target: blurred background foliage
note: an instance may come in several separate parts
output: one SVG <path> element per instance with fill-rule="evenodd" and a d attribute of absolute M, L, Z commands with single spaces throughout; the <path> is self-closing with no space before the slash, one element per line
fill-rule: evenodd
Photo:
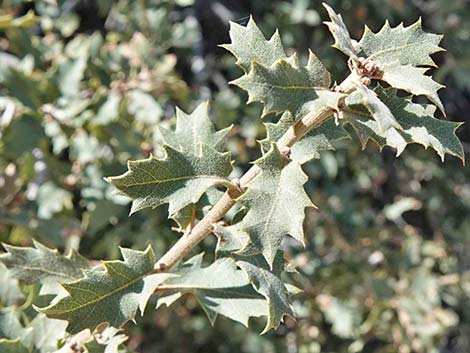
<path fill-rule="evenodd" d="M 118 245 L 142 249 L 150 242 L 159 256 L 178 238 L 164 208 L 142 211 L 128 218 L 129 201 L 112 193 L 102 177 L 124 173 L 128 159 L 144 158 L 158 148 L 157 125 L 173 126 L 175 104 L 189 112 L 201 101 L 210 99 L 213 120 L 219 129 L 235 123 L 228 145 L 239 165 L 235 173 L 241 174 L 260 153 L 255 140 L 265 137 L 258 104 L 246 106 L 244 93 L 226 82 L 240 74 L 233 58 L 217 45 L 228 42 L 228 21 L 246 24 L 250 13 L 268 36 L 278 27 L 285 45 L 306 55 L 308 47 L 315 51 L 339 82 L 347 75 L 345 57 L 330 47 L 333 41 L 322 22 L 326 15 L 319 0 L 239 0 L 33 0 L 2 0 L 0 10 L 0 241 L 20 245 L 29 245 L 34 238 L 56 249 L 80 249 L 81 254 L 93 259 L 116 259 L 119 255 Z M 290 274 L 292 282 L 305 291 L 293 298 L 297 321 L 289 319 L 276 331 L 259 337 L 263 322 L 253 321 L 250 330 L 221 317 L 213 329 L 191 296 L 169 309 L 150 310 L 136 325 L 126 325 L 129 352 L 187 352 L 412 353 L 469 353 L 470 345 L 470 169 L 451 157 L 442 164 L 434 152 L 411 146 L 397 159 L 388 147 L 381 152 L 371 143 L 363 152 L 357 139 L 338 143 L 336 152 L 327 152 L 304 168 L 311 178 L 306 187 L 319 210 L 309 211 L 305 226 L 308 234 L 307 250 L 286 242 L 289 259 L 299 272 Z M 448 51 L 437 54 L 436 79 L 448 86 L 441 94 L 450 120 L 467 121 L 470 108 L 470 4 L 469 0 L 336 0 L 327 2 L 342 14 L 354 37 L 359 38 L 365 24 L 377 31 L 387 18 L 393 25 L 410 24 L 422 15 L 425 30 L 445 34 L 443 45 Z M 6 270 L 0 267 L 0 308 L 24 303 L 23 288 L 8 277 Z M 469 158 L 470 130 L 468 122 L 457 131 Z M 196 250 L 213 252 L 215 241 L 212 237 Z M 26 309 L 22 320 L 30 320 L 35 313 Z"/>

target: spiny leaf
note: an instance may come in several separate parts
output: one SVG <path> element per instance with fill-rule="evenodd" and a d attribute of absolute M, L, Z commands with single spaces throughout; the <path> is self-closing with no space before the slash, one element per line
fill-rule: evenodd
<path fill-rule="evenodd" d="M 224 151 L 223 150 L 225 139 L 231 127 L 226 128 L 217 132 L 209 117 L 208 111 L 209 107 L 208 101 L 199 105 L 190 115 L 177 108 L 176 111 L 176 129 L 173 131 L 160 127 L 158 127 L 163 138 L 163 143 L 177 150 L 188 152 L 198 155 L 200 150 L 200 145 L 204 144 L 220 152 Z"/>
<path fill-rule="evenodd" d="M 393 29 L 387 21 L 379 32 L 375 34 L 367 26 L 359 43 L 361 50 L 361 55 L 366 57 L 377 64 L 383 73 L 381 79 L 396 88 L 405 90 L 416 95 L 425 95 L 445 114 L 444 108 L 438 96 L 437 91 L 444 86 L 434 81 L 430 77 L 423 74 L 428 70 L 419 66 L 436 66 L 430 55 L 439 51 L 444 50 L 438 45 L 443 36 L 424 32 L 421 26 L 421 19 L 417 22 L 405 28 L 402 23 Z"/>
<path fill-rule="evenodd" d="M 292 161 L 286 165 L 286 160 L 281 154 L 274 143 L 270 150 L 260 159 L 255 162 L 261 169 L 261 173 L 248 185 L 248 189 L 239 199 L 249 210 L 244 219 L 241 229 L 250 235 L 250 243 L 245 250 L 249 251 L 253 249 L 262 254 L 270 266 L 272 266 L 276 255 L 281 245 L 282 240 L 285 235 L 289 234 L 303 244 L 304 240 L 303 223 L 306 207 L 313 207 L 312 203 L 302 187 L 307 179 L 298 162 Z"/>
<path fill-rule="evenodd" d="M 438 95 L 437 91 L 445 86 L 434 81 L 430 76 L 425 75 L 423 74 L 429 70 L 426 68 L 419 68 L 408 65 L 401 65 L 396 62 L 394 63 L 383 66 L 383 75 L 381 79 L 389 84 L 393 87 L 404 90 L 414 95 L 424 95 L 440 109 L 443 114 L 445 114 L 444 107 Z"/>
<path fill-rule="evenodd" d="M 237 261 L 237 265 L 243 270 L 244 270 L 257 291 L 267 299 L 269 311 L 267 323 L 262 333 L 265 333 L 274 328 L 277 328 L 282 321 L 285 315 L 293 315 L 289 302 L 287 289 L 282 281 L 274 273 L 270 271 L 266 263 L 262 257 L 258 255 L 259 256 L 251 256 L 242 260 Z M 274 272 L 280 272 L 275 269 Z M 283 261 L 281 265 L 283 267 Z"/>
<path fill-rule="evenodd" d="M 88 269 L 90 265 L 88 261 L 74 251 L 65 256 L 59 254 L 57 250 L 52 250 L 48 248 L 36 241 L 33 241 L 34 247 L 17 247 L 5 244 L 3 244 L 8 253 L 0 255 L 0 262 L 4 264 L 10 271 L 11 276 L 28 284 L 41 283 L 48 286 L 54 286 L 55 283 L 75 280 L 83 277 L 82 269 Z"/>
<path fill-rule="evenodd" d="M 166 158 L 159 159 L 152 156 L 148 159 L 128 162 L 128 171 L 121 176 L 106 178 L 108 182 L 112 184 L 123 194 L 133 199 L 131 214 L 146 207 L 154 208 L 165 203 L 169 203 L 169 212 L 170 216 L 189 204 L 197 202 L 205 191 L 215 184 L 230 185 L 226 177 L 230 174 L 232 167 L 229 154 L 219 152 L 208 146 L 201 144 L 199 154 L 181 152 L 169 146 L 165 146 Z"/>
<path fill-rule="evenodd" d="M 341 15 L 336 13 L 330 6 L 323 2 L 323 5 L 327 11 L 330 18 L 330 22 L 323 22 L 327 25 L 335 40 L 333 46 L 341 51 L 348 56 L 352 58 L 356 58 L 358 51 L 358 43 L 352 39 L 346 26 L 344 23 Z"/>
<path fill-rule="evenodd" d="M 330 82 L 330 76 L 328 72 L 314 54 L 310 52 L 308 63 L 306 67 L 300 66 L 296 57 L 289 60 L 283 59 L 278 60 L 270 66 L 266 66 L 254 61 L 252 64 L 252 68 L 249 73 L 232 82 L 248 92 L 249 98 L 248 103 L 259 101 L 264 104 L 263 115 L 288 111 L 297 117 L 305 112 L 305 104 L 309 102 L 324 98 L 323 95 L 332 95 L 328 89 Z M 342 95 L 338 94 L 338 100 Z"/>
<path fill-rule="evenodd" d="M 266 301 L 253 289 L 245 273 L 237 268 L 234 260 L 230 258 L 224 258 L 217 260 L 208 267 L 202 267 L 202 253 L 186 262 L 173 272 L 176 276 L 170 278 L 161 285 L 159 289 L 166 289 L 165 293 L 158 299 L 157 308 L 162 305 L 170 305 L 184 294 L 189 293 L 194 294 L 213 325 L 218 314 L 220 314 L 247 326 L 250 317 L 258 317 L 267 315 Z"/>
<path fill-rule="evenodd" d="M 377 97 L 376 93 L 372 91 L 366 87 L 362 85 L 358 85 L 357 88 L 358 96 L 362 97 L 361 104 L 365 106 L 372 115 L 373 119 L 375 119 L 378 127 L 381 133 L 386 132 L 392 128 L 398 129 L 402 129 L 400 125 L 387 106 Z"/>
<path fill-rule="evenodd" d="M 455 134 L 455 130 L 462 124 L 460 123 L 450 122 L 434 118 L 434 114 L 436 109 L 433 105 L 425 105 L 412 102 L 411 98 L 398 97 L 395 90 L 391 88 L 385 89 L 379 85 L 375 90 L 379 98 L 388 108 L 402 127 L 403 131 L 398 131 L 393 128 L 385 132 L 381 132 L 376 122 L 372 119 L 372 113 L 360 105 L 360 100 L 358 100 L 356 95 L 351 95 L 346 101 L 347 107 L 345 111 L 345 116 L 357 131 L 363 145 L 364 146 L 370 138 L 378 143 L 380 147 L 388 145 L 397 149 L 397 154 L 401 153 L 406 145 L 412 143 L 418 143 L 422 145 L 426 148 L 430 146 L 434 149 L 443 161 L 446 153 L 453 155 L 459 158 L 464 162 L 464 153 L 463 148 L 459 140 Z"/>
<path fill-rule="evenodd" d="M 240 255 L 235 252 L 244 248 L 249 240 L 248 234 L 241 230 L 238 224 L 225 227 L 218 224 L 214 226 L 214 231 L 218 237 L 217 251 L 217 255 L 231 256 L 237 261 L 237 265 L 245 271 L 256 291 L 265 297 L 267 301 L 269 310 L 267 323 L 263 332 L 264 333 L 279 326 L 285 315 L 292 315 L 292 311 L 289 303 L 287 287 L 292 288 L 296 293 L 299 289 L 291 285 L 283 283 L 280 279 L 281 274 L 284 270 L 285 264 L 282 251 L 278 251 L 275 257 L 272 269 L 268 264 L 262 255 L 254 253 Z"/>
<path fill-rule="evenodd" d="M 340 126 L 336 125 L 334 120 L 330 119 L 317 128 L 311 130 L 291 147 L 290 159 L 302 164 L 312 159 L 316 159 L 320 158 L 320 152 L 327 150 L 334 150 L 333 141 L 349 138 L 349 134 Z M 267 137 L 259 142 L 265 151 L 269 150 L 273 142 L 277 142 L 281 137 L 295 122 L 289 113 L 284 113 L 283 115 L 277 123 L 266 123 Z"/>
<path fill-rule="evenodd" d="M 133 320 L 137 309 L 141 303 L 142 299 L 148 299 L 148 297 L 143 298 L 142 294 L 144 287 L 144 277 L 152 272 L 155 258 L 152 248 L 148 247 L 144 252 L 121 248 L 124 261 L 103 261 L 103 268 L 100 267 L 86 270 L 84 272 L 85 277 L 77 281 L 61 284 L 70 295 L 39 311 L 46 313 L 47 317 L 69 321 L 67 331 L 73 334 L 85 329 L 93 330 L 100 324 L 107 321 L 111 326 L 119 328 L 128 321 Z"/>
<path fill-rule="evenodd" d="M 230 32 L 231 44 L 222 45 L 222 47 L 231 52 L 237 59 L 237 63 L 245 72 L 249 71 L 253 61 L 265 66 L 271 66 L 276 60 L 288 58 L 285 53 L 283 47 L 278 31 L 277 30 L 268 42 L 254 21 L 251 17 L 246 27 L 230 21 Z"/>
<path fill-rule="evenodd" d="M 359 43 L 361 50 L 361 55 L 379 64 L 388 64 L 397 61 L 402 65 L 423 66 L 436 66 L 430 55 L 444 49 L 438 46 L 443 36 L 424 32 L 421 25 L 421 18 L 417 22 L 405 28 L 402 23 L 393 29 L 387 20 L 385 24 L 378 33 L 373 33 L 367 26 Z"/>

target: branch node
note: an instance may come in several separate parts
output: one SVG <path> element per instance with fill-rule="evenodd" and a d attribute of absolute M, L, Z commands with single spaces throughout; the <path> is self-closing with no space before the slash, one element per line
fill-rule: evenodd
<path fill-rule="evenodd" d="M 228 194 L 232 199 L 236 199 L 237 198 L 242 194 L 243 194 L 243 188 L 241 187 L 241 183 L 239 178 L 235 178 L 231 180 L 232 186 L 228 188 Z"/>

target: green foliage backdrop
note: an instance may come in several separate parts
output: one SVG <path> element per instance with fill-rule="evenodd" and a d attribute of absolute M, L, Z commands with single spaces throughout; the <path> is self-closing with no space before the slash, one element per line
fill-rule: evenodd
<path fill-rule="evenodd" d="M 204 213 L 211 201 L 202 199 L 195 209 L 175 207 L 174 220 L 167 220 L 166 209 L 145 209 L 128 217 L 131 207 L 127 198 L 114 194 L 102 177 L 124 173 L 127 160 L 148 158 L 151 152 L 159 155 L 161 141 L 175 141 L 172 132 L 188 115 L 175 111 L 176 104 L 187 112 L 206 108 L 205 101 L 209 100 L 212 121 L 220 131 L 234 123 L 238 128 L 221 132 L 212 140 L 215 151 L 219 140 L 225 138 L 232 155 L 248 170 L 249 162 L 261 156 L 255 142 L 266 137 L 260 104 L 245 105 L 246 93 L 227 83 L 241 75 L 234 58 L 217 45 L 228 43 L 229 20 L 246 26 L 250 13 L 264 32 L 271 35 L 278 27 L 288 54 L 297 49 L 305 63 L 311 47 L 335 77 L 346 77 L 345 56 L 331 48 L 333 41 L 321 19 L 328 18 L 319 1 L 125 0 L 114 1 L 62 0 L 3 0 L 0 9 L 0 241 L 15 245 L 31 245 L 35 239 L 50 247 L 79 251 L 88 258 L 117 260 L 121 257 L 118 245 L 143 250 L 151 243 L 158 259 L 175 240 L 172 228 L 184 231 L 193 212 Z M 251 329 L 220 316 L 213 328 L 193 296 L 186 296 L 169 309 L 163 305 L 155 312 L 148 312 L 137 326 L 129 322 L 124 329 L 129 338 L 122 346 L 123 336 L 115 336 L 114 345 L 124 352 L 263 352 L 468 353 L 470 343 L 470 169 L 449 155 L 442 164 L 434 152 L 414 144 L 395 159 L 395 151 L 385 147 L 381 155 L 375 143 L 350 143 L 340 140 L 319 158 L 304 167 L 311 180 L 304 186 L 320 210 L 308 209 L 305 225 L 306 250 L 296 242 L 286 244 L 289 261 L 299 270 L 288 274 L 292 283 L 304 291 L 293 297 L 296 321 L 289 319 L 275 331 L 259 336 L 265 321 L 251 318 Z M 439 67 L 433 75 L 448 87 L 440 92 L 449 121 L 467 122 L 470 102 L 470 7 L 467 0 L 413 1 L 329 1 L 341 15 L 356 40 L 361 37 L 364 23 L 376 33 L 387 18 L 394 27 L 402 21 L 409 26 L 420 16 L 426 31 L 446 34 L 441 45 L 448 51 L 433 56 Z M 65 330 L 60 321 L 48 321 L 31 307 L 46 305 L 36 286 L 16 282 L 0 264 L 0 345 L 4 339 L 6 352 L 20 352 L 9 339 L 18 336 L 25 345 L 34 343 L 40 353 L 53 352 L 57 347 L 52 334 Z M 457 131 L 468 157 L 470 149 L 470 129 L 468 122 Z M 215 239 L 207 239 L 193 254 L 215 247 Z M 67 261 L 85 261 L 74 256 L 60 260 L 65 274 Z M 30 322 L 36 333 L 26 332 L 21 325 Z M 268 125 L 268 133 L 276 134 L 276 125 Z M 45 334 L 52 339 L 47 343 L 38 339 Z M 176 142 L 191 147 L 190 139 Z M 216 167 L 231 172 L 221 161 Z M 217 189 L 206 198 L 219 197 Z M 90 343 L 89 352 L 100 351 Z M 235 169 L 235 175 L 241 175 L 245 170 Z M 19 318 L 11 312 L 19 307 Z"/>

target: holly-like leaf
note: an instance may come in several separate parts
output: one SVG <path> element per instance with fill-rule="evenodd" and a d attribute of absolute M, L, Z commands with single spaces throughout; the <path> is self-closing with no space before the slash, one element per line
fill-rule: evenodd
<path fill-rule="evenodd" d="M 423 32 L 421 24 L 421 18 L 415 23 L 405 28 L 402 23 L 393 29 L 387 20 L 385 24 L 378 33 L 373 33 L 367 26 L 359 43 L 361 51 L 361 55 L 373 61 L 378 64 L 388 64 L 397 61 L 402 65 L 423 66 L 436 66 L 430 55 L 443 50 L 439 45 L 443 35 L 439 35 Z"/>
<path fill-rule="evenodd" d="M 298 117 L 306 112 L 306 103 L 320 99 L 330 102 L 332 93 L 328 88 L 330 84 L 330 75 L 325 68 L 314 54 L 310 52 L 308 63 L 305 67 L 299 65 L 298 59 L 295 56 L 288 60 L 284 59 L 277 60 L 270 66 L 265 66 L 253 60 L 251 71 L 249 73 L 232 82 L 248 92 L 249 98 L 248 103 L 259 101 L 264 104 L 263 116 L 272 113 L 281 113 L 285 111 L 291 112 L 294 117 Z M 336 94 L 338 101 L 342 96 L 340 93 Z"/>
<path fill-rule="evenodd" d="M 237 63 L 245 72 L 249 71 L 253 61 L 265 66 L 270 66 L 279 59 L 287 59 L 278 31 L 277 30 L 268 42 L 254 20 L 250 16 L 250 19 L 246 27 L 245 27 L 233 22 L 230 23 L 230 30 L 229 34 L 231 39 L 231 44 L 222 45 L 222 47 L 231 52 L 237 59 Z"/>
<path fill-rule="evenodd" d="M 421 26 L 421 19 L 417 22 L 405 28 L 402 23 L 393 29 L 387 21 L 379 33 L 373 33 L 367 26 L 359 43 L 361 50 L 361 55 L 376 63 L 383 73 L 381 79 L 396 88 L 405 90 L 416 95 L 425 95 L 445 114 L 443 105 L 438 96 L 437 91 L 444 86 L 434 81 L 430 77 L 423 74 L 428 70 L 419 66 L 436 66 L 430 55 L 444 49 L 438 46 L 443 36 L 424 32 Z"/>
<path fill-rule="evenodd" d="M 351 38 L 349 31 L 344 23 L 341 15 L 336 13 L 327 3 L 323 3 L 323 5 L 327 11 L 330 18 L 330 22 L 323 22 L 327 25 L 335 40 L 334 47 L 341 51 L 348 56 L 352 58 L 356 58 L 359 50 L 358 48 L 358 44 L 355 40 Z"/>
<path fill-rule="evenodd" d="M 53 250 L 48 248 L 36 241 L 33 241 L 34 247 L 19 247 L 3 244 L 8 253 L 0 255 L 0 262 L 4 264 L 10 271 L 11 276 L 28 284 L 40 283 L 44 285 L 54 287 L 56 283 L 76 280 L 84 276 L 82 270 L 90 267 L 89 262 L 77 253 L 73 251 L 66 256 L 59 254 L 57 250 Z"/>
<path fill-rule="evenodd" d="M 237 265 L 244 271 L 245 271 L 257 292 L 258 292 L 266 298 L 269 310 L 267 323 L 262 333 L 265 333 L 274 328 L 277 328 L 282 321 L 285 315 L 293 315 L 289 302 L 287 289 L 282 281 L 274 273 L 270 271 L 266 263 L 262 257 L 258 255 L 259 256 L 251 256 L 242 260 L 237 261 Z M 280 272 L 279 269 L 274 268 L 273 272 Z"/>
<path fill-rule="evenodd" d="M 241 230 L 249 234 L 250 242 L 244 250 L 251 252 L 255 249 L 257 253 L 261 253 L 271 267 L 285 235 L 289 234 L 304 245 L 303 221 L 305 216 L 305 208 L 314 206 L 305 192 L 303 186 L 307 179 L 298 162 L 292 161 L 286 165 L 286 160 L 274 143 L 270 150 L 260 159 L 255 162 L 261 169 L 261 173 L 252 181 L 248 185 L 248 189 L 239 199 L 249 210 L 243 220 Z"/>
<path fill-rule="evenodd" d="M 169 146 L 164 147 L 166 155 L 162 160 L 152 156 L 148 159 L 128 162 L 128 171 L 120 176 L 107 178 L 106 181 L 112 184 L 123 194 L 133 199 L 131 214 L 147 207 L 154 208 L 165 203 L 169 203 L 169 212 L 170 216 L 189 204 L 197 202 L 207 189 L 215 185 L 232 185 L 226 178 L 232 170 L 231 162 L 229 153 L 221 153 L 206 145 L 201 144 L 197 155 L 179 151 Z"/>
<path fill-rule="evenodd" d="M 373 118 L 377 123 L 378 128 L 382 134 L 388 131 L 392 128 L 397 129 L 401 129 L 400 125 L 387 106 L 377 97 L 376 93 L 372 91 L 366 87 L 362 85 L 358 85 L 357 90 L 358 94 L 356 95 L 361 97 L 361 102 L 371 114 Z"/>
<path fill-rule="evenodd" d="M 38 309 L 50 318 L 69 321 L 67 331 L 73 334 L 85 329 L 93 330 L 100 324 L 106 322 L 112 326 L 118 328 L 128 321 L 133 320 L 137 309 L 141 303 L 142 299 L 146 300 L 148 297 L 143 298 L 142 294 L 144 287 L 144 277 L 152 272 L 155 260 L 153 250 L 149 246 L 144 252 L 127 249 L 120 249 L 125 261 L 104 261 L 103 266 L 83 271 L 85 277 L 77 281 L 61 284 L 69 295 L 45 308 Z"/>
<path fill-rule="evenodd" d="M 372 112 L 360 104 L 360 100 L 355 93 L 346 100 L 347 107 L 344 112 L 347 119 L 357 131 L 364 147 L 369 139 L 376 141 L 380 147 L 388 145 L 397 149 L 397 154 L 401 153 L 407 144 L 414 143 L 418 143 L 426 147 L 432 147 L 444 161 L 445 153 L 453 155 L 464 161 L 464 153 L 462 145 L 455 134 L 455 130 L 462 124 L 434 118 L 436 108 L 432 105 L 425 105 L 412 102 L 410 97 L 400 97 L 396 95 L 396 90 L 391 88 L 385 89 L 379 85 L 375 90 L 381 102 L 388 107 L 389 110 L 399 123 L 403 130 L 397 130 L 392 128 L 385 132 L 381 132 L 376 121 L 372 120 Z"/>
<path fill-rule="evenodd" d="M 207 101 L 199 105 L 190 115 L 177 108 L 176 111 L 176 127 L 175 131 L 170 130 L 160 127 L 159 128 L 162 138 L 164 144 L 178 150 L 192 153 L 198 156 L 201 144 L 204 144 L 220 152 L 223 150 L 225 139 L 231 128 L 230 127 L 217 131 L 210 119 L 208 113 L 209 105 Z"/>
<path fill-rule="evenodd" d="M 311 130 L 291 147 L 290 159 L 302 164 L 312 159 L 316 159 L 320 158 L 320 152 L 327 150 L 334 150 L 333 142 L 350 137 L 348 133 L 341 126 L 337 126 L 334 120 L 330 119 L 317 128 Z M 284 134 L 295 122 L 289 113 L 284 113 L 283 115 L 277 123 L 266 123 L 267 137 L 260 142 L 265 151 L 269 150 L 273 142 L 277 142 Z"/>
<path fill-rule="evenodd" d="M 247 327 L 250 317 L 266 316 L 268 311 L 265 300 L 253 288 L 244 272 L 238 269 L 234 260 L 230 258 L 222 258 L 206 267 L 202 267 L 202 253 L 186 262 L 173 272 L 176 276 L 170 278 L 159 287 L 166 291 L 158 298 L 157 307 L 164 305 L 170 305 L 184 294 L 191 293 L 196 297 L 212 324 L 219 314 L 241 323 Z"/>
<path fill-rule="evenodd" d="M 424 95 L 442 111 L 445 115 L 444 107 L 438 95 L 437 91 L 445 86 L 434 81 L 430 76 L 425 75 L 423 74 L 429 70 L 426 68 L 414 67 L 410 65 L 401 65 L 397 62 L 383 66 L 383 74 L 381 79 L 391 85 L 392 87 L 404 90 L 414 95 Z"/>

